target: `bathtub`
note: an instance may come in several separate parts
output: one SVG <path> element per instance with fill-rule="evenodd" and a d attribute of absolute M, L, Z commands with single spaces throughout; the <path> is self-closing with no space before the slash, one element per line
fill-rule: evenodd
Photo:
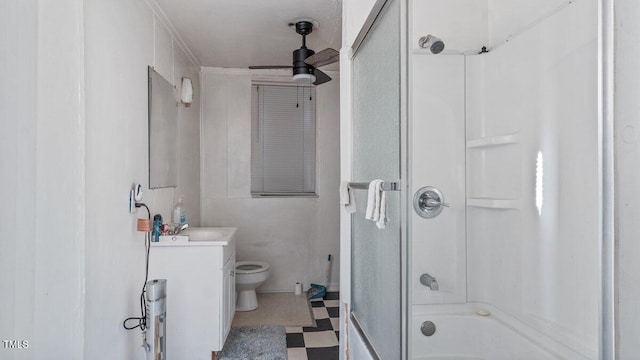
<path fill-rule="evenodd" d="M 410 358 L 414 360 L 439 359 L 530 359 L 534 360 L 543 359 L 586 359 L 587 357 L 572 350 L 548 337 L 528 328 L 492 307 L 485 304 L 475 303 L 456 305 L 440 305 L 414 306 L 410 328 L 411 349 Z M 421 324 L 426 321 L 430 321 L 435 324 L 436 330 L 431 336 L 424 336 L 421 331 Z M 475 313 L 480 310 L 489 311 L 490 315 L 482 316 Z"/>

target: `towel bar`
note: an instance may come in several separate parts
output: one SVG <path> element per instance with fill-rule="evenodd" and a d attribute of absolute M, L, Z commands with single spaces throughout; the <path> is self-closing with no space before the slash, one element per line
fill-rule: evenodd
<path fill-rule="evenodd" d="M 382 187 L 383 187 L 383 191 L 400 191 L 400 184 L 397 182 L 383 182 Z M 368 190 L 369 188 L 369 182 L 350 182 L 348 186 L 352 189 L 363 189 Z"/>

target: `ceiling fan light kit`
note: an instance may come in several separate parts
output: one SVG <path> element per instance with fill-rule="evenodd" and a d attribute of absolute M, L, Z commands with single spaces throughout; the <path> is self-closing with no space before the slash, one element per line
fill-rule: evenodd
<path fill-rule="evenodd" d="M 304 74 L 294 74 L 292 80 L 297 83 L 302 85 L 307 84 L 313 83 L 317 80 L 316 79 L 315 75 L 311 74 L 306 74 L 302 73 Z"/>

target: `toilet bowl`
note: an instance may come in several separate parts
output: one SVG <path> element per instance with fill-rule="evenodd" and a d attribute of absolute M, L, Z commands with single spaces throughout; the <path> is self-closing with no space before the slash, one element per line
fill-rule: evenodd
<path fill-rule="evenodd" d="M 257 298 L 255 290 L 267 280 L 270 274 L 270 266 L 267 262 L 253 261 L 241 261 L 236 263 L 235 267 L 236 287 L 237 294 L 236 311 L 250 311 L 256 309 L 258 306 Z"/>

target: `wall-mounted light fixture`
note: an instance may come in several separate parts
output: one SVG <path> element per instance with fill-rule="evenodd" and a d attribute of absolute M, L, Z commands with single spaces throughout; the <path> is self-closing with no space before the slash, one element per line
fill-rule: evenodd
<path fill-rule="evenodd" d="M 193 100 L 193 88 L 191 79 L 187 77 L 183 77 L 182 79 L 181 96 L 181 100 L 185 107 L 190 107 Z"/>

